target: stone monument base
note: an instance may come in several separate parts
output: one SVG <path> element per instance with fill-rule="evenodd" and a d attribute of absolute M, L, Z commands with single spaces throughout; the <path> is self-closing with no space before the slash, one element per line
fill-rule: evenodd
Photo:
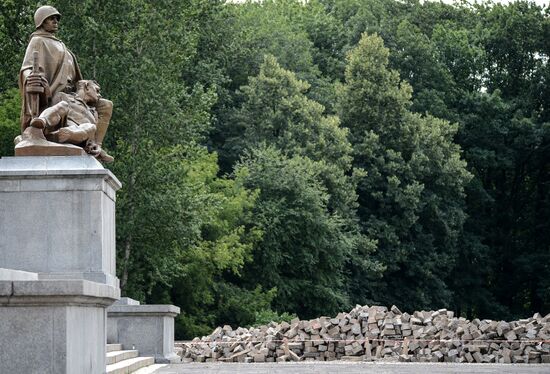
<path fill-rule="evenodd" d="M 115 230 L 115 194 L 122 184 L 92 156 L 0 157 L 0 370 L 3 373 L 78 374 L 104 374 L 106 370 L 106 341 L 107 307 L 120 297 L 116 275 Z"/>
<path fill-rule="evenodd" d="M 31 273 L 2 269 L 0 283 L 0 373 L 83 374 L 105 373 L 106 361 L 105 329 L 106 323 L 106 307 L 119 297 L 119 290 L 114 287 L 84 280 L 5 280 L 5 278 L 20 279 L 37 278 Z"/>
<path fill-rule="evenodd" d="M 122 186 L 117 178 L 92 156 L 45 156 L 41 157 L 0 157 L 0 266 L 7 268 L 38 273 L 39 279 L 83 279 L 118 287 L 118 281 L 116 277 L 115 224 L 115 192 Z"/>
<path fill-rule="evenodd" d="M 177 363 L 181 361 L 179 356 L 174 351 L 174 319 L 180 312 L 180 308 L 173 305 L 141 305 L 138 301 L 125 297 L 118 301 L 107 309 L 108 316 L 107 325 L 107 343 L 118 343 L 123 345 L 123 349 L 138 349 L 141 355 L 154 357 L 156 363 Z"/>

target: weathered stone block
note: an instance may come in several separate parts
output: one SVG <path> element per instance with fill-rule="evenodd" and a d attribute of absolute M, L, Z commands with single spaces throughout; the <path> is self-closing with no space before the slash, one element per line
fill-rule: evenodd
<path fill-rule="evenodd" d="M 124 349 L 137 349 L 141 354 L 155 357 L 155 362 L 160 363 L 172 363 L 179 362 L 179 358 L 174 351 L 174 318 L 179 314 L 180 310 L 178 307 L 171 305 L 121 305 L 116 303 L 107 309 L 108 320 L 107 327 L 107 343 L 116 342 L 122 344 Z M 244 352 L 251 351 L 249 349 L 238 353 L 238 357 Z"/>
<path fill-rule="evenodd" d="M 83 374 L 96 374 L 105 372 L 105 322 L 106 316 L 105 307 L 119 297 L 118 289 L 107 285 L 81 280 L 31 280 L 27 281 L 0 281 L 0 356 L 0 373 Z"/>
<path fill-rule="evenodd" d="M 115 265 L 115 192 L 122 186 L 117 178 L 94 158 L 89 156 L 58 157 L 6 157 L 0 159 L 0 255 L 2 267 L 12 269 L 38 273 L 40 279 L 84 279 L 118 287 Z"/>

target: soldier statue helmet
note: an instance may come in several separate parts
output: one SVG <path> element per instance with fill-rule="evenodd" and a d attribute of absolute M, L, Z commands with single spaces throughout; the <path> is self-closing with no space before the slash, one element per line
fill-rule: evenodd
<path fill-rule="evenodd" d="M 37 9 L 34 15 L 35 28 L 38 29 L 47 18 L 53 16 L 57 16 L 59 20 L 61 17 L 61 15 L 57 9 L 51 6 L 41 6 L 41 7 Z"/>

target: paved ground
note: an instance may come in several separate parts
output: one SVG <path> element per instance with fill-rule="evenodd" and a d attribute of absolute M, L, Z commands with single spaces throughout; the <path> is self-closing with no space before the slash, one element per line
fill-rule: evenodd
<path fill-rule="evenodd" d="M 535 364 L 531 365 L 521 364 L 455 364 L 437 363 L 433 364 L 419 363 L 381 363 L 363 362 L 359 363 L 337 362 L 320 362 L 314 363 L 304 362 L 302 363 L 263 363 L 259 364 L 223 363 L 198 363 L 169 365 L 156 371 L 155 374 L 231 374 L 235 373 L 244 374 L 361 374 L 367 373 L 386 374 L 415 374 L 438 373 L 446 374 L 457 373 L 488 374 L 514 374 L 518 373 L 539 374 L 550 374 L 550 364 Z"/>

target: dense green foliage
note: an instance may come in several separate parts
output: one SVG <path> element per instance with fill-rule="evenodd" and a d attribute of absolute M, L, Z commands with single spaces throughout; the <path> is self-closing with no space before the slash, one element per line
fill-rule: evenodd
<path fill-rule="evenodd" d="M 351 147 L 346 137 L 347 131 L 340 127 L 337 117 L 323 115 L 324 106 L 304 96 L 309 84 L 297 79 L 293 73 L 282 68 L 273 56 L 268 56 L 260 67 L 259 76 L 250 78 L 248 85 L 241 87 L 242 104 L 234 111 L 233 122 L 241 136 L 228 140 L 243 157 L 236 167 L 236 173 L 246 173 L 244 186 L 260 190 L 260 195 L 254 210 L 253 218 L 263 233 L 262 241 L 254 251 L 254 259 L 248 267 L 245 279 L 259 281 L 265 287 L 277 287 L 278 293 L 273 305 L 279 310 L 289 310 L 308 316 L 337 311 L 349 302 L 343 291 L 343 273 L 346 260 L 355 253 L 362 240 L 354 215 L 356 195 L 352 178 L 345 174 L 351 171 Z"/>
<path fill-rule="evenodd" d="M 388 68 L 388 51 L 379 37 L 365 34 L 349 55 L 344 84 L 339 92 L 339 111 L 344 125 L 349 127 L 354 148 L 355 164 L 367 172 L 358 185 L 360 222 L 368 236 L 377 241 L 377 259 L 386 265 L 385 275 L 379 282 L 356 282 L 358 295 L 388 304 L 402 304 L 423 307 L 449 304 L 451 297 L 447 276 L 453 268 L 457 255 L 457 242 L 464 220 L 464 185 L 471 179 L 460 156 L 460 147 L 452 142 L 458 126 L 429 116 L 422 116 L 410 112 L 411 87 L 406 83 L 399 81 L 399 73 Z"/>
<path fill-rule="evenodd" d="M 13 88 L 1 93 L 0 94 L 0 150 L 5 150 L 5 152 L 0 153 L 0 155 L 7 155 L 14 152 L 12 150 L 14 146 L 14 138 L 20 134 L 20 125 L 19 118 L 21 107 L 21 102 L 19 90 Z"/>
<path fill-rule="evenodd" d="M 117 198 L 117 266 L 123 294 L 149 303 L 170 302 L 183 308 L 176 325 L 179 339 L 202 334 L 219 324 L 247 325 L 337 312 L 357 303 L 394 303 L 407 310 L 448 307 L 467 317 L 508 319 L 550 310 L 550 10 L 525 1 L 504 5 L 381 0 L 269 0 L 237 4 L 216 0 L 128 0 L 78 1 L 51 1 L 62 13 L 60 38 L 76 53 L 85 77 L 96 79 L 116 107 L 105 145 L 117 160 L 110 168 L 124 184 Z M 19 105 L 17 73 L 32 26 L 35 3 L 27 0 L 0 0 L 0 155 L 11 155 L 18 127 Z"/>

